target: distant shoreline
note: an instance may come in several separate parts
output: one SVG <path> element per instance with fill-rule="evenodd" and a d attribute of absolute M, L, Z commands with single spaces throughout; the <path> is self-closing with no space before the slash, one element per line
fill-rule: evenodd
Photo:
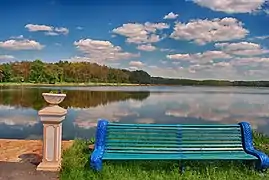
<path fill-rule="evenodd" d="M 123 83 L 57 83 L 53 84 L 43 83 L 5 83 L 7 82 L 1 83 L 0 81 L 0 87 L 9 86 L 37 86 L 56 87 L 65 87 L 63 86 L 70 87 L 86 87 L 103 86 L 118 87 L 122 87 L 126 86 L 133 87 L 142 86 L 140 87 L 149 86 L 169 86 L 173 87 L 178 86 L 183 86 L 202 87 L 251 87 L 256 88 L 260 87 L 265 88 L 269 88 L 269 86 L 264 86 L 246 85 L 230 85 L 226 84 L 221 85 L 205 84 L 141 84 Z"/>
<path fill-rule="evenodd" d="M 0 83 L 0 86 L 53 86 L 79 86 L 83 87 L 92 86 L 155 86 L 157 85 L 149 84 L 140 84 L 122 83 L 58 83 L 54 84 L 38 83 Z"/>

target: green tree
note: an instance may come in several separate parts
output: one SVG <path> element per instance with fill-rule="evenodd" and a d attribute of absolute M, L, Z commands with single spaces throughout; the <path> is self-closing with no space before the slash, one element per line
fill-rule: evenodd
<path fill-rule="evenodd" d="M 130 77 L 129 78 L 130 82 L 134 83 L 143 84 L 150 84 L 151 82 L 151 76 L 146 72 L 142 70 L 137 70 L 135 71 L 134 71 L 130 73 Z"/>
<path fill-rule="evenodd" d="M 45 77 L 44 68 L 44 63 L 40 60 L 37 60 L 33 61 L 33 62 L 31 66 L 30 75 L 30 81 L 36 82 L 36 83 L 44 81 L 44 75 Z"/>
<path fill-rule="evenodd" d="M 12 78 L 12 73 L 11 64 L 3 64 L 3 71 L 2 69 L 3 79 L 2 77 L 3 82 L 11 82 Z"/>

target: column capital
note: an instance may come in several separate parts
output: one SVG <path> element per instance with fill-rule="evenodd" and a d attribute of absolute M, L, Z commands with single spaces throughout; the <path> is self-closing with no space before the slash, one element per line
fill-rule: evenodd
<path fill-rule="evenodd" d="M 66 113 L 67 115 L 67 110 L 57 105 L 53 106 L 48 106 L 40 110 L 38 113 L 39 116 L 41 121 L 46 124 L 52 123 L 53 124 L 62 122 L 64 120 Z"/>

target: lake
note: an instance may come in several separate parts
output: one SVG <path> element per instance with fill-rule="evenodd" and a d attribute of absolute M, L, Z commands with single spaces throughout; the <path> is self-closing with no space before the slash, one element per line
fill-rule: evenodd
<path fill-rule="evenodd" d="M 132 123 L 161 123 L 172 124 L 179 123 L 184 124 L 189 123 L 210 124 L 219 123 L 223 124 L 236 123 L 243 121 L 247 121 L 251 123 L 252 127 L 258 131 L 269 135 L 269 89 L 265 88 L 219 87 L 192 87 L 170 86 L 137 86 L 135 87 L 60 87 L 67 92 L 67 96 L 61 106 L 68 109 L 68 113 L 63 123 L 63 139 L 67 140 L 77 138 L 88 138 L 93 137 L 95 133 L 95 129 L 98 119 L 103 118 L 113 122 Z M 11 86 L 13 87 L 0 87 L 0 138 L 33 139 L 42 139 L 42 126 L 36 112 L 46 105 L 41 94 L 59 87 L 31 87 Z"/>

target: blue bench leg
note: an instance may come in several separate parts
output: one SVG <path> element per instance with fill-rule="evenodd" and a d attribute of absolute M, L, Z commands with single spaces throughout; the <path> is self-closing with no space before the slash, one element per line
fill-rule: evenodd
<path fill-rule="evenodd" d="M 101 171 L 102 169 L 102 160 L 100 159 L 93 159 L 95 160 L 92 159 L 90 163 L 90 165 L 93 169 L 97 171 Z"/>
<path fill-rule="evenodd" d="M 262 167 L 260 163 L 260 161 L 258 164 L 258 161 L 255 165 L 255 169 L 260 172 L 264 173 L 267 172 L 268 165 L 267 167 Z M 269 163 L 268 164 L 269 166 Z"/>
<path fill-rule="evenodd" d="M 180 167 L 180 172 L 183 174 L 185 171 L 185 163 L 182 161 L 181 160 Z"/>

